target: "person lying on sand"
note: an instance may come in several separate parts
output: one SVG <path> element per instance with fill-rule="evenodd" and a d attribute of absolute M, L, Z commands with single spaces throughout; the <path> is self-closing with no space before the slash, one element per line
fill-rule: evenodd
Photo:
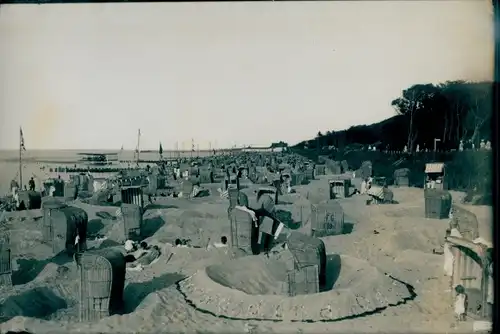
<path fill-rule="evenodd" d="M 148 248 L 144 254 L 137 260 L 138 264 L 143 266 L 150 265 L 156 262 L 159 257 L 161 254 L 159 247 L 156 245 L 152 245 L 154 246 L 148 247 Z"/>
<path fill-rule="evenodd" d="M 131 240 L 126 240 L 125 243 L 124 247 L 127 253 L 130 253 L 137 250 L 137 246 L 135 242 Z"/>
<path fill-rule="evenodd" d="M 219 249 L 220 248 L 227 248 L 228 246 L 227 241 L 228 241 L 226 236 L 222 236 L 220 240 L 220 243 L 216 242 L 212 244 L 209 243 L 207 247 L 207 250 L 210 250 L 215 248 Z"/>
<path fill-rule="evenodd" d="M 125 243 L 125 249 L 127 254 L 126 257 L 126 262 L 134 262 L 146 253 L 147 248 L 147 244 L 143 241 L 139 246 L 136 242 L 129 240 L 128 239 Z"/>
<path fill-rule="evenodd" d="M 175 247 L 184 248 L 186 248 L 190 247 L 190 240 L 186 239 L 176 239 L 175 242 Z"/>
<path fill-rule="evenodd" d="M 146 242 L 142 241 L 143 242 L 139 243 L 129 240 L 126 241 L 125 249 L 127 253 L 127 257 L 131 260 L 126 262 L 133 262 L 135 261 L 145 254 L 149 247 Z"/>
<path fill-rule="evenodd" d="M 151 247 L 142 241 L 140 249 L 133 254 L 127 255 L 126 259 L 128 263 L 129 262 L 136 262 L 131 266 L 126 269 L 128 270 L 135 271 L 139 271 L 143 270 L 145 266 L 151 265 L 157 262 L 161 254 L 159 247 L 155 245 Z"/>

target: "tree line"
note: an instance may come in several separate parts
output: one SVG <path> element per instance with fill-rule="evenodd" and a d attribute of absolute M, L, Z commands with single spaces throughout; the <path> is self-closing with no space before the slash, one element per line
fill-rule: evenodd
<path fill-rule="evenodd" d="M 350 147 L 371 145 L 380 150 L 387 150 L 402 151 L 406 145 L 408 151 L 414 151 L 417 147 L 421 150 L 434 148 L 435 139 L 439 139 L 438 144 L 439 150 L 458 149 L 462 141 L 464 148 L 479 147 L 481 140 L 491 141 L 491 130 L 493 95 L 493 84 L 489 82 L 448 81 L 440 84 L 416 84 L 402 91 L 401 96 L 393 100 L 391 104 L 395 112 L 395 116 L 375 124 L 353 126 L 346 130 L 338 131 L 329 131 L 325 134 L 320 132 L 314 139 L 301 142 L 295 147 L 302 148 L 323 148 L 327 146 L 341 150 Z"/>

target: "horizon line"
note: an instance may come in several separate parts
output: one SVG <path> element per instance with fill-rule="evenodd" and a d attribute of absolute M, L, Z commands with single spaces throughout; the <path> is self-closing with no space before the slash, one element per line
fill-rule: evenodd
<path fill-rule="evenodd" d="M 36 151 L 65 151 L 63 150 L 70 151 L 113 151 L 120 152 L 122 149 L 97 148 L 88 149 L 80 148 L 35 148 L 33 149 L 27 149 L 23 152 Z M 216 150 L 214 151 L 227 150 L 235 150 L 249 148 L 271 148 L 271 145 L 267 146 L 247 146 L 243 147 L 223 148 L 215 148 L 209 149 L 209 148 L 190 150 L 186 150 L 178 149 L 180 150 L 170 149 L 163 149 L 163 152 L 186 152 L 207 151 L 211 151 Z M 141 149 L 140 152 L 148 153 L 151 152 L 159 152 L 159 149 Z M 19 148 L 0 148 L 0 151 L 19 151 Z M 125 149 L 124 147 L 123 151 L 135 151 L 135 149 Z"/>

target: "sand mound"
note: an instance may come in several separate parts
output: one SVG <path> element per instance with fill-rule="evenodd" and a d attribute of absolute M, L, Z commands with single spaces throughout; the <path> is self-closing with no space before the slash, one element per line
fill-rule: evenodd
<path fill-rule="evenodd" d="M 438 242 L 433 242 L 432 238 L 426 238 L 423 234 L 416 235 L 408 231 L 399 231 L 390 234 L 387 239 L 384 245 L 384 249 L 393 250 L 402 250 L 409 249 L 418 250 L 430 253 L 432 253 L 432 249 L 440 245 Z"/>
<path fill-rule="evenodd" d="M 277 295 L 282 293 L 282 286 L 279 282 L 285 282 L 287 269 L 285 263 L 280 261 L 272 260 L 268 260 L 263 257 L 253 257 L 247 256 L 236 261 L 232 261 L 227 265 L 213 265 L 206 268 L 206 273 L 210 279 L 226 287 L 239 290 L 251 295 Z M 250 271 L 253 275 L 247 275 Z"/>
<path fill-rule="evenodd" d="M 17 295 L 13 295 L 7 298 L 0 306 L 2 317 L 2 321 L 5 321 L 16 316 L 20 316 L 44 318 L 54 313 L 59 310 L 67 307 L 66 301 L 60 295 L 57 290 L 46 287 L 37 287 Z"/>
<path fill-rule="evenodd" d="M 57 277 L 59 273 L 59 268 L 61 267 L 56 264 L 52 263 L 48 263 L 35 278 L 34 277 L 33 283 L 41 283 L 51 279 L 53 279 Z"/>
<path fill-rule="evenodd" d="M 403 251 L 397 256 L 395 258 L 389 257 L 379 259 L 378 264 L 379 268 L 384 269 L 388 274 L 413 286 L 418 291 L 420 291 L 421 285 L 426 281 L 442 277 L 443 273 L 443 257 L 438 255 L 430 254 L 415 250 L 408 249 Z M 415 267 L 415 263 L 419 263 L 419 267 Z"/>
<path fill-rule="evenodd" d="M 389 306 L 395 305 L 413 296 L 405 285 L 388 277 L 365 261 L 347 256 L 336 256 L 329 255 L 329 272 L 336 272 L 337 276 L 329 279 L 334 281 L 333 289 L 318 294 L 289 297 L 262 294 L 265 291 L 276 291 L 274 285 L 270 287 L 262 287 L 275 277 L 281 276 L 273 261 L 267 261 L 255 256 L 228 262 L 224 265 L 210 266 L 179 283 L 180 291 L 184 294 L 186 299 L 199 309 L 221 316 L 237 319 L 246 319 L 304 321 L 325 321 L 338 320 L 348 317 L 359 316 Z M 264 270 L 263 266 L 272 266 Z M 268 281 L 258 281 L 263 278 Z M 256 295 L 257 290 L 262 293 Z"/>
<path fill-rule="evenodd" d="M 423 218 L 425 217 L 425 211 L 419 206 L 413 206 L 409 207 L 398 208 L 395 210 L 393 210 L 385 212 L 386 217 L 392 217 L 397 218 L 402 217 Z"/>
<path fill-rule="evenodd" d="M 27 318 L 20 316 L 16 316 L 10 320 L 1 324 L 0 327 L 0 333 L 16 332 L 21 333 L 25 332 L 30 333 L 57 333 L 62 331 L 61 326 L 47 321 L 36 318 Z"/>

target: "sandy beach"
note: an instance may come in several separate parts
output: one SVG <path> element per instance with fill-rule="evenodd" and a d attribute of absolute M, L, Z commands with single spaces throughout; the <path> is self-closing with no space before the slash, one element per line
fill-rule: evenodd
<path fill-rule="evenodd" d="M 15 219 L 3 225 L 3 229 L 9 229 L 16 246 L 12 249 L 15 268 L 22 276 L 16 278 L 21 284 L 15 285 L 15 293 L 2 294 L 2 313 L 11 319 L 1 325 L 2 331 L 19 328 L 38 333 L 54 331 L 83 331 L 92 333 L 143 332 L 165 331 L 186 333 L 198 331 L 209 332 L 267 332 L 274 333 L 362 332 L 377 333 L 388 332 L 469 333 L 472 325 L 468 322 L 456 325 L 454 321 L 447 278 L 443 276 L 442 256 L 433 254 L 433 249 L 441 248 L 448 220 L 423 219 L 423 190 L 416 188 L 393 188 L 394 193 L 400 204 L 365 206 L 366 198 L 363 194 L 340 201 L 352 230 L 347 234 L 322 238 L 326 246 L 327 254 L 340 254 L 346 259 L 358 259 L 383 276 L 390 275 L 410 287 L 409 297 L 396 306 L 387 306 L 371 314 L 362 315 L 340 321 L 311 323 L 283 321 L 273 322 L 234 318 L 222 318 L 211 312 L 208 304 L 198 304 L 186 299 L 181 280 L 193 276 L 201 286 L 212 286 L 211 294 L 227 290 L 207 276 L 199 276 L 209 266 L 232 261 L 232 252 L 204 249 L 208 239 L 215 240 L 230 233 L 226 209 L 228 201 L 214 195 L 198 199 L 159 199 L 157 204 L 170 207 L 145 211 L 144 219 L 151 230 L 146 242 L 160 246 L 163 251 L 159 261 L 139 272 L 127 272 L 124 296 L 126 312 L 122 315 L 114 315 L 95 323 L 77 323 L 76 267 L 74 263 L 59 264 L 47 262 L 51 250 L 40 242 L 40 211 L 30 211 L 22 214 L 24 220 Z M 95 213 L 102 211 L 113 213 L 115 209 L 88 205 L 77 201 L 73 205 L 84 209 L 89 215 L 89 230 L 92 235 L 108 237 L 106 241 L 89 241 L 89 247 L 119 247 L 122 222 L 100 219 Z M 245 258 L 244 267 L 238 266 L 238 277 L 246 277 L 247 285 L 258 285 L 263 283 L 247 281 L 262 265 L 262 256 Z M 327 183 L 324 177 L 296 189 L 299 193 L 306 192 L 324 193 Z M 174 248 L 170 245 L 176 237 L 188 238 L 201 248 Z M 371 274 L 359 277 L 358 287 L 364 286 L 375 277 Z M 27 309 L 27 305 L 34 301 L 47 309 L 41 313 L 39 308 Z M 369 294 L 370 288 L 362 288 L 357 295 Z M 453 192 L 454 200 L 458 201 L 464 194 Z M 237 278 L 225 278 L 237 285 Z M 206 185 L 215 193 L 216 185 Z M 350 307 L 347 301 L 337 307 Z M 263 279 L 258 274 L 254 279 Z"/>

